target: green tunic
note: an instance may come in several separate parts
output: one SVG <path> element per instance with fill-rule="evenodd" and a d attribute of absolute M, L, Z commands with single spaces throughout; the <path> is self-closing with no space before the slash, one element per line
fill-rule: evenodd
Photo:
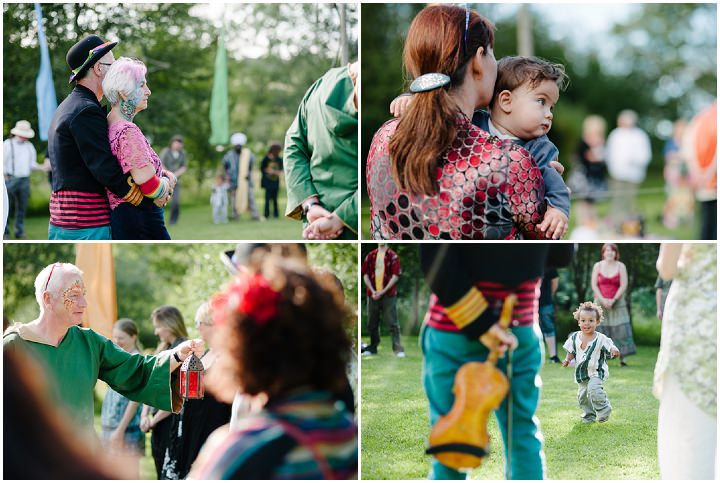
<path fill-rule="evenodd" d="M 286 216 L 300 220 L 302 216 L 302 202 L 316 194 L 325 208 L 336 213 L 346 226 L 340 238 L 357 239 L 358 196 L 358 114 L 353 102 L 353 84 L 346 66 L 332 69 L 314 83 L 306 93 L 300 105 L 296 118 L 287 132 L 285 142 L 284 167 L 288 192 Z"/>
<path fill-rule="evenodd" d="M 45 369 L 50 385 L 49 391 L 56 403 L 66 408 L 73 424 L 81 428 L 92 428 L 94 420 L 94 404 L 93 391 L 98 379 L 105 381 L 112 389 L 134 401 L 140 402 L 169 411 L 179 411 L 182 404 L 175 381 L 171 383 L 170 364 L 170 351 L 153 356 L 127 353 L 105 337 L 89 329 L 75 326 L 70 328 L 57 347 L 36 341 L 30 331 L 23 330 L 25 324 L 15 324 L 6 331 L 3 340 L 3 351 L 23 351 L 37 361 Z"/>

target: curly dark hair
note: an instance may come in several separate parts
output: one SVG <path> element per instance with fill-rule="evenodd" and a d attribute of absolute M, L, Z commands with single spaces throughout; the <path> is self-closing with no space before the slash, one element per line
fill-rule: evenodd
<path fill-rule="evenodd" d="M 265 323 L 259 324 L 249 316 L 238 312 L 227 314 L 227 322 L 218 329 L 217 338 L 230 359 L 223 364 L 234 382 L 241 387 L 242 392 L 249 395 L 266 394 L 270 399 L 283 396 L 300 387 L 337 392 L 346 385 L 345 371 L 350 355 L 351 343 L 342 326 L 347 317 L 343 294 L 332 275 L 315 272 L 303 260 L 282 258 L 275 255 L 267 255 L 262 262 L 251 269 L 251 274 L 261 274 L 280 295 L 277 305 L 277 314 Z"/>

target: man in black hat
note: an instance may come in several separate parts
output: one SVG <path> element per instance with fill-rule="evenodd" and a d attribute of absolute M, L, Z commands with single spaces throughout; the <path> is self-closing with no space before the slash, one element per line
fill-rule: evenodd
<path fill-rule="evenodd" d="M 75 82 L 75 87 L 68 97 L 58 106 L 49 130 L 48 149 L 53 175 L 50 209 L 49 239 L 69 240 L 88 239 L 111 239 L 110 226 L 110 208 L 105 189 L 109 190 L 136 206 L 152 207 L 153 199 L 145 199 L 129 173 L 125 174 L 117 160 L 110 150 L 106 112 L 99 103 L 103 96 L 102 83 L 105 75 L 115 59 L 112 50 L 118 42 L 106 42 L 96 35 L 90 35 L 77 43 L 67 52 L 66 61 L 71 70 L 69 82 Z M 162 206 L 167 202 L 167 198 L 154 200 L 156 204 Z"/>

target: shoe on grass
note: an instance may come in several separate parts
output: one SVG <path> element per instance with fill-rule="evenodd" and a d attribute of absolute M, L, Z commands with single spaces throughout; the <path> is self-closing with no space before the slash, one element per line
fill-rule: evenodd
<path fill-rule="evenodd" d="M 405 358 L 406 356 L 405 352 L 401 351 L 394 354 L 399 358 Z"/>
<path fill-rule="evenodd" d="M 363 356 L 372 356 L 376 355 L 376 353 L 369 350 L 365 350 L 360 354 Z"/>
<path fill-rule="evenodd" d="M 548 359 L 553 363 L 557 363 L 557 364 L 561 363 L 561 362 L 557 355 L 556 355 Z"/>
<path fill-rule="evenodd" d="M 604 423 L 609 421 L 609 416 L 604 417 L 598 418 L 597 422 L 600 423 Z"/>

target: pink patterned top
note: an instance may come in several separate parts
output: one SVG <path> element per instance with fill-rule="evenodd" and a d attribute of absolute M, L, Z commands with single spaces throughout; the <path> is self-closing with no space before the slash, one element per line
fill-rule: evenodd
<path fill-rule="evenodd" d="M 369 152 L 366 171 L 368 192 L 371 204 L 371 232 L 374 239 L 538 239 L 544 239 L 544 235 L 538 228 L 546 209 L 544 182 L 539 169 L 529 153 L 523 148 L 511 143 L 506 143 L 473 125 L 465 116 L 457 119 L 457 137 L 441 161 L 436 173 L 439 190 L 434 196 L 412 195 L 400 189 L 391 177 L 392 163 L 389 152 L 389 144 L 398 124 L 396 118 L 387 122 L 375 133 Z"/>
<path fill-rule="evenodd" d="M 160 159 L 136 124 L 128 121 L 122 120 L 109 125 L 108 133 L 111 151 L 118 160 L 124 173 L 128 173 L 131 169 L 142 168 L 148 165 L 152 165 L 155 169 L 155 172 L 158 177 L 162 176 L 162 164 Z M 113 193 L 106 189 L 111 209 L 115 209 L 119 205 L 125 201 Z"/>

